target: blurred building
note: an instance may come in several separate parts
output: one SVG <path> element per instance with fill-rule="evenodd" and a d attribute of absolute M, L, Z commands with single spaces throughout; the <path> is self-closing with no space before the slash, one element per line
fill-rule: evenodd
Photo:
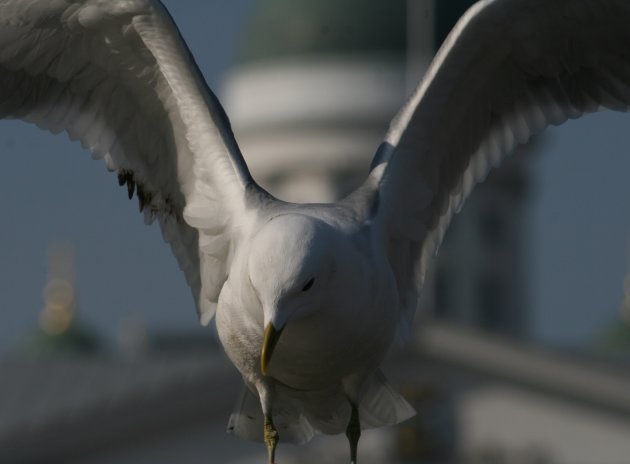
<path fill-rule="evenodd" d="M 626 464 L 630 451 L 630 376 L 624 366 L 547 352 L 450 326 L 430 325 L 423 329 L 421 339 L 404 354 L 398 354 L 386 363 L 386 374 L 418 409 L 418 416 L 396 427 L 363 432 L 360 447 L 361 464 L 428 462 L 437 464 Z M 103 356 L 44 358 L 33 360 L 0 360 L 0 464 L 62 463 L 69 464 L 196 464 L 203 461 L 251 464 L 266 462 L 265 445 L 240 441 L 225 434 L 227 420 L 241 387 L 240 377 L 223 354 L 208 348 L 150 352 L 133 360 Z M 320 437 L 300 448 L 282 443 L 278 452 L 278 462 L 299 464 L 346 461 L 348 454 L 346 436 Z"/>
<path fill-rule="evenodd" d="M 386 131 L 389 121 L 405 98 L 406 2 L 401 0 L 386 2 L 353 0 L 341 2 L 326 0 L 316 2 L 281 0 L 266 0 L 255 4 L 250 25 L 245 31 L 240 59 L 227 76 L 221 94 L 240 145 L 254 175 L 260 183 L 282 199 L 297 201 L 330 201 L 348 193 L 362 182 L 367 172 L 370 160 Z"/>

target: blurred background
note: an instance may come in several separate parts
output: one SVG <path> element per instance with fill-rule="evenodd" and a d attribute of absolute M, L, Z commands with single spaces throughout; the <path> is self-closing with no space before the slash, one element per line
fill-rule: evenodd
<path fill-rule="evenodd" d="M 411 344 L 393 350 L 384 370 L 418 410 L 418 417 L 392 429 L 364 432 L 360 448 L 361 463 L 566 464 L 628 464 L 630 453 L 630 213 L 625 205 L 630 197 L 627 116 L 602 112 L 545 132 L 502 165 L 476 190 L 452 224 L 426 285 Z M 0 124 L 2 221 L 0 252 L 0 463 L 265 463 L 264 447 L 225 436 L 225 426 L 240 387 L 240 379 L 223 354 L 212 329 L 199 328 L 190 292 L 156 225 L 148 228 L 111 175 L 64 135 L 52 136 L 20 122 L 4 121 Z M 415 86 L 446 34 L 472 1 L 402 0 L 279 0 L 204 2 L 164 0 L 209 82 L 226 107 L 242 149 L 256 179 L 276 195 L 287 200 L 326 201 L 341 197 L 360 184 L 392 117 Z M 345 436 L 319 438 L 306 447 L 280 446 L 278 460 L 283 463 L 347 462 Z"/>

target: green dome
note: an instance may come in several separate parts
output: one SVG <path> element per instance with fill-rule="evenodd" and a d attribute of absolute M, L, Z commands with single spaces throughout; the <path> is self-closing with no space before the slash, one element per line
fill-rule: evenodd
<path fill-rule="evenodd" d="M 40 330 L 31 337 L 19 348 L 19 352 L 30 357 L 54 357 L 66 355 L 90 355 L 97 354 L 102 348 L 100 340 L 93 332 L 86 328 L 74 323 L 68 330 L 60 334 L 52 335 Z"/>
<path fill-rule="evenodd" d="M 296 55 L 349 54 L 364 53 L 403 54 L 406 46 L 406 0 L 265 0 L 257 3 L 252 12 L 250 21 L 242 39 L 240 55 L 241 61 L 246 61 Z"/>

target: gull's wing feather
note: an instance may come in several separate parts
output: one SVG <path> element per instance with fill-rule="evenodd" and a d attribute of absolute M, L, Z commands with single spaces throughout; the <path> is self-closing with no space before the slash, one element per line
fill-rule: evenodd
<path fill-rule="evenodd" d="M 488 171 L 513 149 L 550 124 L 556 125 L 602 108 L 626 111 L 630 102 L 630 3 L 626 0 L 484 0 L 474 5 L 461 19 L 446 40 L 420 85 L 394 121 L 374 160 L 371 173 L 365 185 L 348 199 L 366 210 L 372 221 L 382 226 L 388 241 L 390 261 L 395 272 L 402 304 L 403 330 L 413 316 L 428 263 L 440 244 L 448 224 L 476 183 L 484 179 Z"/>
<path fill-rule="evenodd" d="M 226 277 L 230 250 L 237 235 L 229 229 L 240 221 L 251 191 L 262 192 L 253 182 L 233 136 L 228 120 L 216 98 L 207 87 L 189 51 L 165 8 L 156 0 L 0 0 L 0 117 L 24 119 L 52 132 L 65 131 L 92 152 L 93 158 L 103 158 L 109 170 L 117 171 L 120 183 L 127 186 L 130 198 L 136 193 L 147 222 L 157 217 L 164 235 L 185 274 L 205 323 L 213 314 L 220 289 Z"/>

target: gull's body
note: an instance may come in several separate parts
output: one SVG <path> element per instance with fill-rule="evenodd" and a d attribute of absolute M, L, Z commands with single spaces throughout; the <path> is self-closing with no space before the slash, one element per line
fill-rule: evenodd
<path fill-rule="evenodd" d="M 264 381 L 259 369 L 264 317 L 252 280 L 268 278 L 276 280 L 281 276 L 267 274 L 262 263 L 260 273 L 250 273 L 252 247 L 259 246 L 280 262 L 294 250 L 310 246 L 302 239 L 312 233 L 312 240 L 326 245 L 327 251 L 334 250 L 335 260 L 316 284 L 327 289 L 317 304 L 317 314 L 304 314 L 288 326 L 274 351 L 274 362 L 270 367 L 269 374 L 284 384 L 298 390 L 316 390 L 339 386 L 339 381 L 356 375 L 367 376 L 377 368 L 392 340 L 398 322 L 394 312 L 387 310 L 398 303 L 393 276 L 381 247 L 372 247 L 374 239 L 370 229 L 360 229 L 351 221 L 327 221 L 326 207 L 321 207 L 307 212 L 286 213 L 266 219 L 257 232 L 235 256 L 230 273 L 221 293 L 216 317 L 219 334 L 229 356 L 242 373 L 245 379 L 253 384 Z M 290 264 L 270 262 L 268 267 L 281 269 L 287 273 L 285 281 L 298 272 Z M 327 320 L 336 320 L 336 326 L 331 328 Z M 359 268 L 351 267 L 350 263 L 360 263 Z M 323 339 L 327 340 L 326 346 L 320 343 Z M 304 283 L 311 277 L 305 276 Z"/>
<path fill-rule="evenodd" d="M 221 106 L 204 81 L 168 13 L 157 0 L 0 0 L 0 117 L 21 118 L 52 132 L 66 131 L 115 171 L 132 196 L 136 192 L 147 223 L 157 219 L 191 287 L 203 324 L 215 317 L 222 345 L 244 378 L 246 387 L 228 428 L 241 437 L 266 440 L 272 462 L 278 440 L 304 442 L 317 433 L 347 432 L 354 462 L 361 428 L 395 424 L 412 415 L 412 409 L 388 384 L 377 368 L 395 337 L 403 339 L 409 330 L 428 265 L 450 221 L 476 183 L 517 145 L 548 126 L 604 108 L 626 111 L 630 102 L 630 0 L 483 0 L 474 5 L 451 32 L 418 88 L 396 117 L 376 154 L 365 183 L 345 200 L 329 205 L 302 205 L 282 203 L 260 188 L 251 177 Z"/>

